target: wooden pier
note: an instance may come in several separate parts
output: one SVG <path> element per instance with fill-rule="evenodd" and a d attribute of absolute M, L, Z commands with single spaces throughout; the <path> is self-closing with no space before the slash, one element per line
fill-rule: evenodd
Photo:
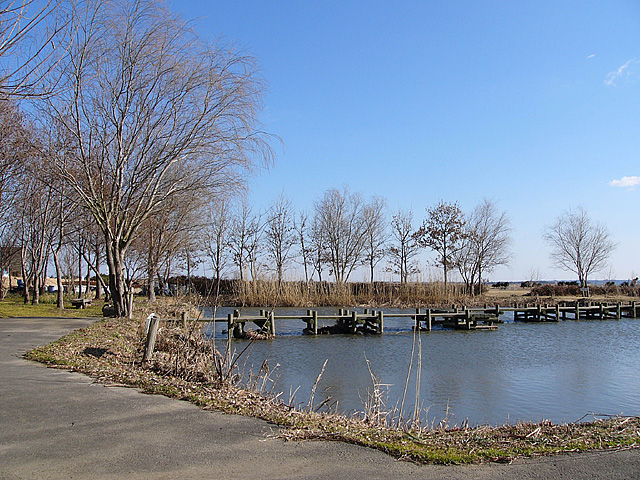
<path fill-rule="evenodd" d="M 563 320 L 599 320 L 629 318 L 637 318 L 640 313 L 640 302 L 608 304 L 577 301 L 573 303 L 562 303 L 552 306 L 544 305 L 504 307 L 499 306 L 479 308 L 458 308 L 454 307 L 447 309 L 417 309 L 413 312 L 393 313 L 386 314 L 381 310 L 372 310 L 366 309 L 361 313 L 354 310 L 339 309 L 336 315 L 320 315 L 316 310 L 307 310 L 305 315 L 278 315 L 272 310 L 260 310 L 259 315 L 241 315 L 238 309 L 225 318 L 200 319 L 201 322 L 217 322 L 226 323 L 228 338 L 247 338 L 248 332 L 245 328 L 247 323 L 254 323 L 260 330 L 250 333 L 258 338 L 270 338 L 276 335 L 276 321 L 300 321 L 304 323 L 303 334 L 316 335 L 327 333 L 360 334 L 383 334 L 385 316 L 393 318 L 406 318 L 411 321 L 411 328 L 421 331 L 431 331 L 436 325 L 448 329 L 473 330 L 494 330 L 504 321 L 500 316 L 511 311 L 515 322 L 557 322 Z M 336 324 L 329 326 L 320 326 L 322 321 L 333 320 Z"/>

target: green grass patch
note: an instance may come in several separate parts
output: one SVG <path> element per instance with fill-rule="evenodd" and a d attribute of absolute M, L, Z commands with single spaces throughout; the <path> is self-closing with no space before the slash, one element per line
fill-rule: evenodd
<path fill-rule="evenodd" d="M 81 309 L 76 309 L 70 302 L 71 298 L 65 298 L 65 308 L 61 310 L 57 308 L 57 303 L 51 301 L 51 294 L 44 298 L 38 305 L 26 304 L 21 296 L 13 295 L 0 302 L 0 318 L 21 317 L 60 317 L 69 318 L 102 317 L 102 308 L 105 302 L 101 300 L 94 300 L 89 308 Z"/>

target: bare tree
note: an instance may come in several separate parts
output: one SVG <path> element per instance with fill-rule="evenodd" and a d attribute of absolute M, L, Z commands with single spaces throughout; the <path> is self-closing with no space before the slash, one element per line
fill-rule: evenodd
<path fill-rule="evenodd" d="M 305 282 L 309 283 L 309 268 L 311 261 L 311 245 L 309 221 L 309 214 L 306 212 L 300 212 L 297 222 L 294 218 L 294 228 L 297 239 L 300 255 L 301 263 L 303 267 L 305 278 Z"/>
<path fill-rule="evenodd" d="M 409 276 L 418 272 L 418 267 L 414 259 L 420 252 L 421 248 L 416 239 L 416 233 L 413 228 L 413 214 L 411 210 L 407 211 L 399 210 L 396 214 L 392 216 L 391 227 L 391 233 L 393 241 L 392 245 L 388 249 L 389 266 L 390 271 L 399 275 L 401 284 L 407 283 Z"/>
<path fill-rule="evenodd" d="M 316 209 L 309 231 L 309 260 L 314 272 L 318 274 L 318 281 L 322 283 L 322 274 L 324 266 L 327 264 L 327 236 L 322 224 L 322 220 L 317 210 Z"/>
<path fill-rule="evenodd" d="M 551 258 L 554 264 L 559 268 L 573 272 L 577 275 L 581 288 L 587 288 L 588 277 L 593 273 L 601 270 L 606 267 L 607 261 L 616 245 L 606 227 L 602 224 L 592 222 L 584 208 L 579 207 L 575 210 L 569 210 L 560 215 L 552 225 L 545 229 L 544 238 L 551 248 Z"/>
<path fill-rule="evenodd" d="M 155 282 L 162 262 L 166 262 L 168 257 L 176 257 L 187 247 L 198 228 L 198 220 L 201 209 L 201 199 L 190 195 L 176 195 L 167 199 L 162 205 L 162 209 L 146 219 L 140 226 L 138 235 L 130 247 L 136 250 L 144 260 L 136 263 L 142 263 L 145 267 L 147 279 L 147 295 L 150 301 L 155 301 Z"/>
<path fill-rule="evenodd" d="M 458 206 L 457 202 L 452 204 L 441 201 L 433 207 L 427 209 L 428 216 L 417 234 L 418 242 L 424 247 L 428 247 L 435 251 L 439 256 L 438 263 L 442 266 L 444 275 L 444 285 L 446 291 L 448 279 L 448 271 L 455 266 L 454 255 L 460 249 L 461 241 L 464 237 L 464 228 L 465 222 L 463 213 Z"/>
<path fill-rule="evenodd" d="M 220 281 L 222 276 L 226 270 L 229 257 L 227 250 L 228 239 L 227 238 L 230 227 L 231 218 L 230 205 L 227 199 L 223 198 L 218 201 L 210 203 L 207 208 L 207 220 L 203 229 L 204 251 L 210 260 L 213 270 L 213 274 L 216 284 L 216 295 L 220 290 Z"/>
<path fill-rule="evenodd" d="M 22 252 L 22 268 L 24 287 L 25 303 L 39 304 L 40 293 L 44 287 L 44 281 L 52 240 L 51 236 L 54 230 L 55 216 L 53 205 L 53 191 L 50 187 L 46 189 L 34 176 L 24 176 L 21 201 L 17 204 L 16 227 L 18 229 Z M 29 295 L 33 291 L 33 298 Z"/>
<path fill-rule="evenodd" d="M 284 271 L 291 258 L 291 254 L 292 248 L 296 241 L 292 203 L 281 194 L 273 203 L 267 215 L 265 230 L 266 249 L 269 256 L 273 261 L 277 276 L 278 284 L 282 283 Z"/>
<path fill-rule="evenodd" d="M 461 239 L 460 247 L 452 256 L 470 294 L 475 292 L 473 285 L 477 283 L 477 291 L 481 293 L 483 273 L 491 271 L 497 266 L 509 264 L 510 256 L 508 249 L 510 242 L 510 222 L 506 212 L 498 212 L 497 207 L 493 201 L 484 199 L 473 211 L 469 216 L 464 228 L 464 234 Z"/>
<path fill-rule="evenodd" d="M 233 258 L 233 262 L 238 268 L 240 281 L 246 280 L 246 271 L 248 266 L 252 275 L 255 275 L 257 258 L 258 242 L 261 230 L 261 218 L 259 214 L 254 214 L 251 207 L 244 197 L 232 215 L 232 219 L 228 245 Z"/>
<path fill-rule="evenodd" d="M 386 201 L 383 197 L 374 196 L 369 203 L 365 204 L 363 210 L 364 232 L 364 250 L 363 263 L 369 267 L 371 284 L 374 280 L 374 271 L 375 267 L 384 256 L 386 243 L 388 238 L 387 229 L 387 223 L 385 215 Z"/>
<path fill-rule="evenodd" d="M 245 172 L 254 165 L 254 159 L 271 160 L 271 149 L 257 119 L 263 87 L 252 58 L 225 47 L 202 42 L 182 19 L 168 11 L 163 4 L 149 0 L 130 2 L 123 0 L 88 0 L 78 14 L 82 21 L 75 33 L 70 54 L 61 71 L 61 78 L 66 88 L 47 102 L 48 120 L 60 123 L 74 138 L 77 149 L 72 161 L 51 166 L 74 190 L 104 234 L 111 295 L 116 316 L 126 316 L 128 307 L 125 301 L 124 257 L 144 221 L 161 210 L 166 202 L 176 195 L 217 196 L 241 184 Z"/>
<path fill-rule="evenodd" d="M 346 282 L 354 269 L 362 260 L 365 242 L 365 224 L 363 214 L 364 205 L 360 194 L 350 193 L 346 187 L 342 192 L 336 189 L 329 189 L 315 205 L 316 214 L 325 239 L 326 257 L 334 277 L 338 283 Z"/>

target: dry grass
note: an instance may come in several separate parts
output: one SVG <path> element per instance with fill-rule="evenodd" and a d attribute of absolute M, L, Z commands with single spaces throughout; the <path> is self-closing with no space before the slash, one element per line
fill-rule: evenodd
<path fill-rule="evenodd" d="M 29 352 L 26 357 L 55 367 L 84 372 L 104 382 L 133 386 L 150 393 L 157 393 L 190 401 L 206 409 L 214 409 L 260 418 L 282 426 L 281 437 L 287 439 L 338 440 L 379 449 L 399 458 L 422 463 L 468 463 L 490 461 L 507 461 L 522 456 L 531 456 L 591 450 L 634 448 L 640 444 L 640 419 L 636 417 L 598 419 L 588 423 L 557 425 L 546 422 L 536 424 L 522 423 L 498 427 L 450 428 L 444 423 L 435 428 L 423 428 L 411 422 L 394 421 L 385 411 L 383 398 L 379 396 L 381 385 L 374 377 L 374 395 L 369 399 L 366 413 L 350 417 L 326 413 L 317 413 L 310 398 L 310 408 L 299 409 L 283 401 L 268 388 L 268 369 L 261 369 L 261 378 L 253 378 L 252 389 L 240 387 L 235 367 L 238 356 L 226 348 L 221 354 L 212 342 L 204 338 L 194 323 L 185 331 L 175 326 L 164 325 L 159 332 L 158 349 L 148 365 L 141 363 L 143 338 L 140 322 L 120 320 L 104 320 L 84 329 L 74 332 L 51 344 Z"/>
<path fill-rule="evenodd" d="M 233 283 L 233 295 L 225 297 L 225 303 L 241 306 L 268 307 L 311 307 L 357 305 L 377 307 L 398 307 L 443 306 L 453 304 L 482 304 L 482 297 L 471 297 L 464 294 L 462 286 L 454 284 L 445 289 L 441 282 L 418 282 L 403 284 L 387 282 L 363 283 L 349 283 L 343 284 L 324 282 L 284 282 L 280 284 L 274 281 L 238 281 Z"/>

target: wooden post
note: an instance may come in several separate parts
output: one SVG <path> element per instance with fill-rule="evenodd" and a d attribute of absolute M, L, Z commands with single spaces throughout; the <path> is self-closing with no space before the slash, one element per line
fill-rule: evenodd
<path fill-rule="evenodd" d="M 603 318 L 604 320 L 604 307 L 602 303 L 599 303 L 599 311 L 601 321 Z"/>
<path fill-rule="evenodd" d="M 580 303 L 576 302 L 575 311 L 575 319 L 578 320 L 580 319 L 580 309 L 579 304 Z"/>
<path fill-rule="evenodd" d="M 415 324 L 415 329 L 416 331 L 420 331 L 421 327 L 420 316 L 419 318 L 420 312 L 420 308 L 416 308 L 416 314 L 414 318 Z"/>
<path fill-rule="evenodd" d="M 312 314 L 312 326 L 313 334 L 316 335 L 318 334 L 318 313 L 317 311 L 313 311 Z"/>
<path fill-rule="evenodd" d="M 379 335 L 380 334 L 382 334 L 384 329 L 384 314 L 382 310 L 381 310 L 377 312 L 378 318 L 378 326 L 377 326 Z"/>
<path fill-rule="evenodd" d="M 228 318 L 227 319 L 228 323 L 228 327 L 227 331 L 228 335 L 228 340 L 231 340 L 232 336 L 233 324 L 233 314 L 228 314 Z"/>
<path fill-rule="evenodd" d="M 275 315 L 274 311 L 270 311 L 272 312 L 269 312 L 269 332 L 271 335 L 275 336 Z"/>
<path fill-rule="evenodd" d="M 540 304 L 538 304 L 537 307 L 537 319 L 538 321 L 542 321 L 542 308 Z"/>
<path fill-rule="evenodd" d="M 350 329 L 353 334 L 357 333 L 357 313 L 358 312 L 355 311 L 351 312 L 351 324 Z"/>
<path fill-rule="evenodd" d="M 427 309 L 427 327 L 428 331 L 431 331 L 432 329 L 432 324 L 431 309 Z"/>
<path fill-rule="evenodd" d="M 187 326 L 187 312 L 181 312 L 181 319 L 183 328 L 186 332 Z"/>
<path fill-rule="evenodd" d="M 556 304 L 556 321 L 560 321 L 560 305 L 558 304 Z"/>
<path fill-rule="evenodd" d="M 617 314 L 617 318 L 618 320 L 622 318 L 622 311 L 621 304 L 619 301 L 617 304 L 617 308 L 616 312 Z"/>
<path fill-rule="evenodd" d="M 149 326 L 146 339 L 144 352 L 143 357 L 143 362 L 149 361 L 152 355 L 156 341 L 159 323 L 159 317 L 152 313 L 147 319 L 147 321 Z"/>
<path fill-rule="evenodd" d="M 466 310 L 464 311 L 465 315 L 465 320 L 467 328 L 469 331 L 471 328 L 471 318 L 469 310 Z"/>
<path fill-rule="evenodd" d="M 638 318 L 637 314 L 636 301 L 633 301 L 632 304 L 632 312 L 633 318 Z"/>

